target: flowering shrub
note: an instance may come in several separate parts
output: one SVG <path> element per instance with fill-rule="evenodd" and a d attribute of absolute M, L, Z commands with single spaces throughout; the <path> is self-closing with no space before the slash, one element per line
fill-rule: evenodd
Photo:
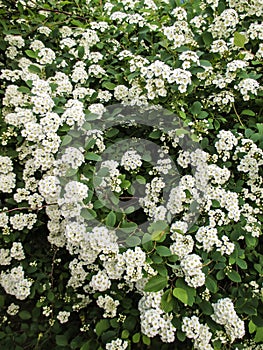
<path fill-rule="evenodd" d="M 263 0 L 185 0 L 83 1 L 0 0 L 1 47 L 0 198 L 0 325 L 0 350 L 49 349 L 111 350 L 116 349 L 263 349 L 263 255 L 262 251 L 263 165 L 263 128 L 262 75 L 263 45 Z"/>

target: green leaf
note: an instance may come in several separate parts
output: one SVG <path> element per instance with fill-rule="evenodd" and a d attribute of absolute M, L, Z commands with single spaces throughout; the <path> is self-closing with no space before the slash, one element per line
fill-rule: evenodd
<path fill-rule="evenodd" d="M 18 315 L 19 315 L 19 317 L 23 320 L 27 320 L 31 318 L 31 314 L 27 311 L 25 310 L 21 310 L 23 311 L 20 311 Z"/>
<path fill-rule="evenodd" d="M 181 332 L 183 331 L 177 330 L 176 334 L 177 338 L 180 342 L 184 342 L 186 338 L 186 337 L 185 333 Z"/>
<path fill-rule="evenodd" d="M 185 290 L 181 288 L 174 288 L 173 291 L 173 295 L 184 304 L 187 305 L 188 303 L 188 295 L 186 291 L 187 290 Z"/>
<path fill-rule="evenodd" d="M 129 334 L 130 334 L 128 330 L 127 331 L 126 329 L 122 331 L 121 336 L 122 339 L 128 339 L 129 338 Z"/>
<path fill-rule="evenodd" d="M 85 159 L 95 161 L 99 161 L 101 160 L 101 156 L 95 153 L 91 152 L 87 152 L 85 156 Z"/>
<path fill-rule="evenodd" d="M 256 334 L 254 340 L 256 343 L 260 343 L 263 342 L 263 327 L 258 327 L 260 328 L 257 328 Z"/>
<path fill-rule="evenodd" d="M 165 288 L 167 284 L 168 281 L 167 277 L 162 276 L 158 275 L 151 277 L 147 283 L 146 284 L 144 290 L 147 292 L 156 292 L 161 290 Z"/>
<path fill-rule="evenodd" d="M 234 270 L 230 270 L 228 271 L 227 269 L 226 274 L 231 281 L 239 283 L 237 282 L 241 282 L 241 278 L 238 272 Z"/>
<path fill-rule="evenodd" d="M 142 238 L 142 245 L 144 249 L 144 250 L 149 251 L 151 251 L 153 248 L 153 242 L 150 234 L 149 233 L 145 233 Z"/>
<path fill-rule="evenodd" d="M 213 38 L 211 33 L 209 32 L 205 32 L 202 34 L 202 38 L 206 46 L 211 46 L 209 45 L 213 42 Z"/>
<path fill-rule="evenodd" d="M 195 101 L 192 105 L 190 109 L 191 113 L 194 115 L 199 115 L 197 114 L 201 113 L 202 108 L 202 104 L 198 101 Z"/>
<path fill-rule="evenodd" d="M 215 293 L 218 291 L 218 288 L 216 280 L 210 276 L 207 276 L 206 278 L 205 285 L 210 292 Z"/>
<path fill-rule="evenodd" d="M 29 88 L 24 86 L 20 86 L 18 89 L 18 91 L 22 92 L 23 93 L 30 94 L 30 89 Z"/>
<path fill-rule="evenodd" d="M 104 319 L 101 319 L 96 325 L 95 327 L 96 333 L 99 336 L 104 332 L 110 328 L 110 324 L 108 320 Z"/>
<path fill-rule="evenodd" d="M 163 220 L 159 220 L 151 224 L 148 229 L 149 232 L 152 233 L 152 240 L 157 242 L 160 241 L 160 242 L 164 240 L 168 231 L 168 227 L 169 229 L 167 222 Z"/>
<path fill-rule="evenodd" d="M 261 317 L 257 315 L 253 315 L 252 318 L 253 323 L 258 327 L 263 327 L 263 316 Z"/>
<path fill-rule="evenodd" d="M 202 311 L 205 315 L 210 315 L 214 313 L 213 307 L 211 305 L 208 301 L 204 300 L 199 304 L 199 305 Z"/>
<path fill-rule="evenodd" d="M 25 50 L 26 55 L 31 58 L 37 58 L 38 57 L 37 53 L 31 50 Z"/>
<path fill-rule="evenodd" d="M 66 336 L 64 335 L 56 335 L 56 344 L 59 346 L 64 346 L 68 345 L 68 340 Z"/>
<path fill-rule="evenodd" d="M 179 288 L 183 289 L 187 292 L 188 300 L 187 304 L 190 306 L 194 305 L 196 293 L 196 289 L 192 288 L 193 287 L 188 286 L 182 278 L 178 278 L 176 281 L 176 287 Z"/>
<path fill-rule="evenodd" d="M 171 312 L 173 309 L 174 304 L 172 296 L 172 291 L 173 290 L 169 289 L 162 295 L 161 302 L 161 306 L 162 310 L 163 310 L 167 313 Z"/>
<path fill-rule="evenodd" d="M 162 264 L 162 260 L 160 257 L 160 264 L 157 263 L 152 265 L 153 268 L 162 276 L 166 277 L 168 276 L 168 272 L 166 267 Z"/>
<path fill-rule="evenodd" d="M 61 138 L 62 139 L 61 146 L 65 146 L 69 144 L 72 140 L 72 136 L 70 135 L 66 135 Z"/>
<path fill-rule="evenodd" d="M 161 135 L 161 131 L 159 130 L 155 130 L 153 131 L 149 134 L 149 138 L 154 139 L 159 139 Z"/>
<path fill-rule="evenodd" d="M 240 47 L 240 48 L 244 48 L 244 46 L 247 41 L 247 40 L 246 36 L 238 32 L 235 32 L 234 35 L 234 45 Z"/>
<path fill-rule="evenodd" d="M 91 340 L 87 341 L 85 344 L 84 343 L 80 349 L 81 350 L 91 350 L 89 349 L 94 348 L 92 345 L 93 340 Z"/>
<path fill-rule="evenodd" d="M 246 270 L 248 266 L 245 260 L 238 258 L 237 257 L 236 263 L 240 268 Z"/>
<path fill-rule="evenodd" d="M 55 298 L 55 296 L 53 292 L 51 291 L 49 291 L 47 297 L 50 302 L 53 302 Z"/>
<path fill-rule="evenodd" d="M 105 222 L 107 226 L 114 227 L 114 226 L 116 222 L 116 214 L 112 211 L 107 215 L 106 220 Z"/>
<path fill-rule="evenodd" d="M 5 302 L 5 297 L 6 296 L 0 295 L 0 307 L 2 308 L 4 306 Z"/>
<path fill-rule="evenodd" d="M 249 325 L 249 333 L 251 334 L 255 332 L 257 328 L 257 326 L 253 323 L 254 322 L 250 320 L 248 327 Z"/>
<path fill-rule="evenodd" d="M 151 340 L 148 336 L 144 335 L 142 336 L 142 340 L 144 344 L 149 346 L 151 344 Z"/>
<path fill-rule="evenodd" d="M 189 131 L 185 129 L 181 128 L 177 129 L 176 130 L 176 135 L 179 136 L 185 135 L 189 133 Z"/>
<path fill-rule="evenodd" d="M 210 67 L 212 66 L 211 62 L 207 60 L 200 60 L 200 64 L 201 66 Z"/>
<path fill-rule="evenodd" d="M 40 74 L 41 73 L 41 69 L 37 66 L 33 65 L 29 65 L 28 70 L 29 68 L 29 71 L 33 73 Z"/>
<path fill-rule="evenodd" d="M 72 21 L 71 19 L 71 24 L 73 24 L 73 25 L 81 28 L 85 28 L 85 22 L 74 19 Z"/>
<path fill-rule="evenodd" d="M 165 257 L 170 256 L 171 254 L 171 252 L 169 248 L 165 246 L 157 246 L 156 251 L 160 256 Z"/>
<path fill-rule="evenodd" d="M 82 46 L 81 45 L 78 49 L 78 57 L 81 59 L 84 57 L 85 51 L 84 47 Z"/>
<path fill-rule="evenodd" d="M 139 343 L 141 335 L 140 333 L 135 333 L 132 338 L 132 342 L 135 343 Z"/>
<path fill-rule="evenodd" d="M 91 209 L 89 209 L 83 208 L 81 211 L 81 216 L 86 220 L 91 220 L 95 218 L 97 216 L 96 211 L 95 211 Z"/>
<path fill-rule="evenodd" d="M 216 350 L 222 350 L 222 345 L 220 340 L 218 339 L 217 339 L 213 341 L 213 349 Z"/>
<path fill-rule="evenodd" d="M 128 237 L 125 241 L 128 246 L 131 247 L 139 246 L 141 243 L 141 239 L 139 237 L 135 236 L 132 236 Z"/>
<path fill-rule="evenodd" d="M 66 173 L 66 177 L 72 177 L 77 174 L 78 170 L 78 168 L 74 169 L 71 168 L 67 170 Z"/>
<path fill-rule="evenodd" d="M 131 332 L 135 329 L 137 321 L 137 318 L 135 316 L 129 315 L 125 320 L 123 324 L 123 327 Z M 127 300 L 131 302 L 131 303 L 127 305 L 129 313 L 131 313 L 136 310 L 132 309 L 131 308 L 132 300 L 130 299 Z"/>
<path fill-rule="evenodd" d="M 106 81 L 102 83 L 102 87 L 103 87 L 109 90 L 115 90 L 113 89 L 117 86 L 115 84 L 109 81 Z"/>
<path fill-rule="evenodd" d="M 241 114 L 242 115 L 255 116 L 256 115 L 255 112 L 251 111 L 253 110 L 246 109 L 242 111 Z"/>
<path fill-rule="evenodd" d="M 112 128 L 108 130 L 107 131 L 105 134 L 106 137 L 111 138 L 115 136 L 119 133 L 119 130 L 116 128 Z M 94 140 L 95 142 L 97 141 L 95 140 Z"/>

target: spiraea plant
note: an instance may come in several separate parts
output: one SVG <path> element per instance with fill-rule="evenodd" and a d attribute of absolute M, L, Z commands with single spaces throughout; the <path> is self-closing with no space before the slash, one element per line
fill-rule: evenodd
<path fill-rule="evenodd" d="M 75 0 L 71 1 L 53 0 L 0 0 L 0 82 L 1 103 L 0 128 L 0 350 L 90 350 L 156 350 L 189 349 L 212 350 L 263 349 L 263 245 L 262 236 L 263 206 L 263 102 L 262 77 L 263 49 L 263 0 L 122 0 Z"/>

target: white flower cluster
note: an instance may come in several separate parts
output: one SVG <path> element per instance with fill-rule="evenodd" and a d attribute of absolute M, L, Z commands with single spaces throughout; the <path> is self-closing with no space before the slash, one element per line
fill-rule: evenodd
<path fill-rule="evenodd" d="M 180 263 L 180 265 L 182 269 L 185 276 L 185 280 L 190 287 L 192 287 L 196 288 L 205 284 L 205 275 L 202 271 L 202 267 L 203 267 L 202 263 L 201 258 L 199 255 L 195 254 L 190 254 L 183 257 Z"/>
<path fill-rule="evenodd" d="M 210 252 L 214 247 L 214 245 L 217 249 L 222 255 L 226 254 L 229 255 L 233 252 L 235 247 L 234 243 L 230 242 L 227 236 L 223 235 L 220 241 L 219 237 L 218 239 L 217 228 L 208 226 L 204 226 L 199 228 L 195 236 L 198 242 L 203 244 L 200 247 L 205 251 Z"/>
<path fill-rule="evenodd" d="M 111 342 L 106 344 L 106 350 L 123 350 L 127 349 L 128 346 L 128 342 L 125 340 L 119 339 L 115 339 L 117 340 L 112 340 Z"/>
<path fill-rule="evenodd" d="M 70 167 L 70 168 L 74 169 L 78 169 L 82 164 L 85 161 L 82 149 L 73 147 L 66 147 L 66 148 L 62 156 L 59 158 L 58 163 L 59 164 L 61 164 L 63 170 L 64 166 L 66 169 Z"/>
<path fill-rule="evenodd" d="M 257 94 L 257 93 L 260 87 L 259 82 L 254 79 L 250 78 L 246 78 L 242 80 L 241 80 L 237 86 L 235 88 L 239 90 L 243 97 L 244 101 L 248 101 L 250 98 L 250 94 L 258 95 Z"/>
<path fill-rule="evenodd" d="M 80 61 L 74 65 L 73 70 L 71 76 L 72 81 L 76 83 L 78 82 L 83 83 L 85 83 L 88 78 L 88 74 L 86 70 L 86 66 L 84 62 Z"/>
<path fill-rule="evenodd" d="M 7 249 L 1 248 L 0 251 L 0 265 L 10 265 L 11 261 L 11 258 L 9 249 Z"/>
<path fill-rule="evenodd" d="M 186 235 L 182 233 L 177 232 L 178 228 L 177 227 L 179 226 L 174 226 L 177 224 L 173 224 L 171 227 L 171 232 L 173 232 L 173 233 L 170 238 L 176 242 L 174 243 L 169 247 L 172 254 L 176 254 L 181 259 L 189 254 L 193 251 L 194 246 L 194 242 L 193 238 L 189 235 Z"/>
<path fill-rule="evenodd" d="M 43 65 L 52 64 L 56 57 L 56 55 L 54 51 L 52 49 L 48 48 L 45 47 L 45 48 L 40 49 L 37 60 L 39 63 Z"/>
<path fill-rule="evenodd" d="M 93 147 L 96 145 L 98 147 L 98 151 L 101 152 L 103 152 L 105 148 L 104 140 L 103 136 L 103 132 L 100 130 L 95 129 L 91 130 L 88 130 L 86 133 L 86 142 L 89 142 L 91 136 L 95 141 L 95 143 L 96 144 L 91 146 L 91 148 L 95 148 Z"/>
<path fill-rule="evenodd" d="M 238 146 L 235 151 L 235 156 L 238 160 L 238 156 L 240 152 L 241 152 L 245 153 L 243 157 L 241 159 L 239 164 L 237 168 L 239 170 L 238 171 L 246 173 L 249 175 L 250 181 L 249 183 L 253 183 L 257 180 L 258 181 L 260 177 L 259 172 L 260 168 L 263 164 L 263 151 L 253 142 L 249 139 L 242 138 L 241 142 L 241 146 Z"/>
<path fill-rule="evenodd" d="M 41 195 L 45 198 L 46 202 L 51 204 L 52 203 L 56 203 L 59 197 L 61 189 L 60 182 L 58 178 L 54 176 L 46 176 L 46 177 L 40 180 L 38 186 L 39 191 Z"/>
<path fill-rule="evenodd" d="M 255 15 L 259 17 L 261 16 L 262 12 L 262 0 L 253 0 L 249 2 L 246 0 L 228 0 L 229 5 L 230 7 L 235 9 L 239 14 L 240 18 L 242 19 L 249 16 L 253 16 Z"/>
<path fill-rule="evenodd" d="M 188 50 L 183 52 L 179 55 L 179 60 L 183 62 L 182 67 L 184 69 L 190 68 L 192 62 L 196 64 L 196 65 L 200 65 L 199 56 L 193 51 Z"/>
<path fill-rule="evenodd" d="M 20 308 L 19 305 L 17 305 L 13 303 L 12 303 L 8 306 L 7 311 L 7 313 L 11 316 L 15 316 L 19 311 Z"/>
<path fill-rule="evenodd" d="M 127 249 L 124 253 L 120 254 L 117 255 L 117 269 L 123 269 L 125 272 L 124 279 L 128 282 L 135 282 L 139 280 L 143 277 L 143 268 L 145 267 L 146 263 L 146 255 L 144 251 L 139 247 L 135 247 L 134 251 L 131 249 Z"/>
<path fill-rule="evenodd" d="M 82 126 L 85 121 L 84 106 L 82 102 L 77 100 L 71 99 L 65 104 L 65 110 L 61 117 L 61 119 L 69 125 L 71 126 L 77 123 L 78 126 Z"/>
<path fill-rule="evenodd" d="M 257 39 L 262 40 L 263 38 L 263 24 L 261 23 L 256 23 L 258 22 L 250 24 L 248 31 L 248 35 L 249 35 L 251 39 Z"/>
<path fill-rule="evenodd" d="M 10 217 L 10 222 L 14 230 L 18 230 L 21 231 L 25 228 L 29 229 L 30 230 L 32 229 L 37 220 L 37 215 L 33 213 L 27 214 L 20 213 L 18 214 L 13 215 L 15 216 Z"/>
<path fill-rule="evenodd" d="M 117 100 L 122 102 L 123 103 L 121 104 L 135 106 L 133 105 L 141 106 L 148 105 L 147 98 L 143 93 L 143 91 L 136 80 L 132 82 L 132 86 L 129 88 L 124 85 L 117 85 L 114 89 L 114 96 Z"/>
<path fill-rule="evenodd" d="M 187 317 L 184 317 L 183 320 L 182 327 L 182 331 L 185 332 L 187 337 L 194 340 L 194 348 L 200 350 L 213 350 L 213 348 L 210 343 L 209 345 L 212 335 L 213 334 L 209 331 L 209 327 L 207 325 L 201 324 L 197 316 L 192 316 L 191 318 Z"/>
<path fill-rule="evenodd" d="M 104 176 L 100 185 L 100 186 L 103 190 L 110 187 L 111 191 L 117 192 L 121 192 L 121 186 L 120 188 L 121 180 L 119 177 L 120 176 L 120 172 L 118 169 L 119 164 L 117 161 L 111 160 L 106 160 L 108 161 L 103 161 L 101 164 L 101 168 L 108 168 L 109 170 L 109 174 L 108 176 Z M 98 188 L 97 191 L 99 190 Z"/>
<path fill-rule="evenodd" d="M 0 275 L 0 283 L 2 287 L 3 287 L 7 294 L 14 295 L 17 299 L 22 300 L 26 299 L 29 296 L 30 292 L 30 288 L 32 284 L 32 281 L 28 280 L 29 279 L 24 278 L 24 272 L 22 266 L 18 266 L 20 267 L 15 267 L 10 270 L 5 271 L 7 272 L 2 271 Z"/>
<path fill-rule="evenodd" d="M 158 211 L 158 207 L 159 197 L 162 190 L 165 186 L 165 183 L 161 177 L 154 177 L 150 183 L 147 183 L 145 187 L 146 187 L 145 191 L 146 195 L 145 197 L 140 199 L 139 201 L 145 212 L 146 213 L 151 217 L 155 216 L 156 211 Z"/>
<path fill-rule="evenodd" d="M 58 316 L 57 314 L 57 318 L 61 324 L 66 323 L 67 323 L 70 315 L 70 312 L 66 311 L 59 311 Z"/>
<path fill-rule="evenodd" d="M 163 26 L 162 30 L 164 35 L 168 40 L 172 42 L 172 48 L 175 49 L 181 46 L 183 42 L 185 46 L 186 45 L 189 44 L 195 46 L 194 35 L 189 26 L 188 25 L 187 21 L 183 20 L 179 20 L 174 22 L 172 26 Z"/>
<path fill-rule="evenodd" d="M 231 110 L 232 106 L 232 105 L 235 101 L 234 94 L 230 91 L 224 90 L 220 92 L 215 94 L 211 94 L 211 95 L 208 100 L 208 104 L 212 106 L 215 108 L 217 108 L 213 106 L 218 106 L 220 111 L 224 111 L 228 112 Z"/>
<path fill-rule="evenodd" d="M 89 285 L 94 291 L 98 291 L 102 292 L 105 291 L 110 288 L 111 284 L 111 280 L 109 278 L 107 274 L 104 270 L 100 270 L 94 275 L 93 275 Z"/>
<path fill-rule="evenodd" d="M 87 265 L 83 262 L 75 258 L 69 264 L 69 268 L 71 276 L 67 284 L 68 287 L 72 287 L 73 289 L 77 289 L 77 288 L 82 286 L 84 282 L 88 275 L 88 272 L 85 271 L 84 266 Z"/>
<path fill-rule="evenodd" d="M 58 199 L 58 204 L 60 205 L 61 215 L 65 218 L 69 219 L 70 218 L 79 218 L 81 210 L 84 207 L 83 200 L 87 197 L 88 193 L 88 187 L 84 184 L 80 182 L 76 181 L 70 181 L 64 186 L 64 190 L 65 192 L 63 196 L 63 197 Z"/>
<path fill-rule="evenodd" d="M 212 42 L 210 50 L 212 53 L 221 53 L 219 54 L 223 55 L 229 51 L 229 49 L 227 44 L 223 39 L 219 39 Z"/>
<path fill-rule="evenodd" d="M 105 113 L 106 109 L 102 103 L 97 103 L 90 105 L 88 108 L 89 111 L 93 114 L 97 115 L 98 117 L 98 119 L 102 117 L 103 113 Z"/>
<path fill-rule="evenodd" d="M 115 317 L 117 313 L 117 308 L 120 303 L 118 300 L 114 300 L 113 298 L 108 295 L 102 296 L 100 295 L 97 300 L 97 304 L 99 307 L 104 309 L 104 312 L 103 317 L 108 318 L 108 317 L 111 318 Z"/>
<path fill-rule="evenodd" d="M 238 138 L 230 131 L 222 130 L 220 130 L 218 136 L 217 134 L 218 141 L 216 141 L 215 146 L 220 157 L 225 161 L 230 157 L 230 155 L 229 151 L 233 150 L 236 145 L 237 147 L 238 142 Z"/>
<path fill-rule="evenodd" d="M 9 157 L 5 156 L 0 156 L 0 192 L 8 193 L 12 192 L 12 189 L 15 188 L 16 184 L 16 176 L 13 172 L 13 165 L 12 161 Z"/>
<path fill-rule="evenodd" d="M 142 165 L 141 156 L 134 150 L 127 150 L 123 155 L 121 161 L 121 166 L 123 166 L 125 170 L 129 171 L 132 170 L 132 171 L 136 170 Z"/>
<path fill-rule="evenodd" d="M 147 67 L 145 66 L 141 68 L 142 76 L 146 79 L 146 83 L 147 95 L 150 100 L 154 99 L 155 97 L 162 96 L 166 96 L 167 92 L 165 88 L 165 81 L 169 84 L 174 84 L 174 83 L 178 86 L 178 90 L 182 93 L 186 92 L 187 88 L 191 83 L 191 76 L 192 76 L 191 72 L 184 69 L 179 68 L 173 69 L 169 66 L 160 60 L 156 60 Z"/>
<path fill-rule="evenodd" d="M 0 212 L 0 227 L 7 227 L 9 221 L 9 217 L 6 212 Z M 4 208 L 4 210 L 6 209 L 8 208 Z"/>
<path fill-rule="evenodd" d="M 244 321 L 241 320 L 238 316 L 234 308 L 233 302 L 228 298 L 222 298 L 224 299 L 219 299 L 216 303 L 212 304 L 213 310 L 214 308 L 214 312 L 211 316 L 212 319 L 217 323 L 224 326 L 226 332 L 230 339 L 231 344 L 234 340 L 238 338 L 242 338 L 245 334 L 245 330 Z"/>
<path fill-rule="evenodd" d="M 220 15 L 215 18 L 214 22 L 210 25 L 210 30 L 214 38 L 218 38 L 227 37 L 234 31 L 237 25 L 239 20 L 238 13 L 233 9 L 225 9 Z"/>
<path fill-rule="evenodd" d="M 176 330 L 171 321 L 173 316 L 164 312 L 160 307 L 162 292 L 158 292 L 154 293 L 144 293 L 144 296 L 139 300 L 138 308 L 140 312 L 141 324 L 141 331 L 146 335 L 151 338 L 160 335 L 162 341 L 166 343 L 172 343 L 175 339 L 175 334 Z"/>
<path fill-rule="evenodd" d="M 11 259 L 12 258 L 17 260 L 21 260 L 25 259 L 25 256 L 22 243 L 20 242 L 13 242 L 10 252 Z"/>

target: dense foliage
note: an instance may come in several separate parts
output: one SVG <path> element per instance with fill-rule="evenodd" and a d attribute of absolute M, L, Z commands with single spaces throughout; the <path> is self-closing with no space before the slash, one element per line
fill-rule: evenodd
<path fill-rule="evenodd" d="M 262 75 L 263 45 L 263 0 L 124 0 L 120 2 L 113 0 L 56 0 L 0 0 L 1 52 L 0 70 L 1 88 L 0 143 L 0 350 L 53 349 L 107 350 L 122 349 L 262 349 L 263 337 L 263 244 L 262 240 L 263 178 L 263 103 Z M 198 214 L 191 223 L 190 213 Z M 179 172 L 173 172 L 175 163 Z"/>

